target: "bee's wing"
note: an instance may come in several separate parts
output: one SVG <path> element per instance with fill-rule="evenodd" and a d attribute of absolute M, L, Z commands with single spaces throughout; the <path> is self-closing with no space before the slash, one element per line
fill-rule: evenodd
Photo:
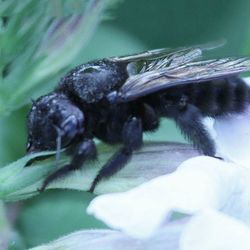
<path fill-rule="evenodd" d="M 224 59 L 207 60 L 205 61 L 191 62 L 181 65 L 178 64 L 173 66 L 162 68 L 158 70 L 146 71 L 146 72 L 131 76 L 128 79 L 121 88 L 118 93 L 122 100 L 126 102 L 151 93 L 174 86 L 182 84 L 194 83 L 198 83 L 219 78 L 227 77 L 231 75 L 236 75 L 243 72 L 250 71 L 250 58 L 222 58 Z"/>
<path fill-rule="evenodd" d="M 119 62 L 123 62 L 127 63 L 127 70 L 129 75 L 135 75 L 139 73 L 143 73 L 148 71 L 157 70 L 161 68 L 174 66 L 181 65 L 188 62 L 194 61 L 202 56 L 202 49 L 197 47 L 191 47 L 189 48 L 179 48 L 175 50 L 167 49 L 160 49 L 152 50 L 144 52 L 137 54 L 127 56 L 110 58 L 111 61 Z"/>
<path fill-rule="evenodd" d="M 175 66 L 190 62 L 195 60 L 201 57 L 203 51 L 214 49 L 224 45 L 226 41 L 222 40 L 220 41 L 212 42 L 200 45 L 189 47 L 181 47 L 173 49 L 168 48 L 164 48 L 146 51 L 141 53 L 133 54 L 125 56 L 114 57 L 108 59 L 115 62 L 123 62 L 134 65 L 138 68 L 137 73 L 140 73 L 148 71 L 155 70 L 166 67 Z"/>
<path fill-rule="evenodd" d="M 172 60 L 170 59 L 175 58 L 184 57 L 186 54 L 189 59 L 189 61 L 191 61 L 201 56 L 202 52 L 203 49 L 198 47 L 189 47 L 185 48 L 185 47 L 174 49 L 164 48 L 146 51 L 141 53 L 134 54 L 120 57 L 116 57 L 110 58 L 111 61 L 120 62 L 124 62 L 131 63 L 141 61 L 156 61 L 162 59 L 167 59 Z"/>
<path fill-rule="evenodd" d="M 110 61 L 115 62 L 122 62 L 127 64 L 127 71 L 130 76 L 149 71 L 156 70 L 166 67 L 170 67 L 184 64 L 185 63 L 193 61 L 201 57 L 202 55 L 202 51 L 206 49 L 205 47 L 203 48 L 196 46 L 197 47 L 178 48 L 174 50 L 168 49 L 160 49 L 152 50 L 136 54 L 126 56 L 109 58 Z"/>
<path fill-rule="evenodd" d="M 111 61 L 122 62 L 133 62 L 141 60 L 152 60 L 154 59 L 163 57 L 170 53 L 171 53 L 172 50 L 169 48 L 159 48 L 161 49 L 157 49 L 146 51 L 139 53 L 132 54 L 124 56 L 121 56 L 109 58 Z"/>
<path fill-rule="evenodd" d="M 145 60 L 141 62 L 141 66 L 138 73 L 142 73 L 155 70 L 159 70 L 159 69 L 168 67 L 168 68 L 172 67 L 176 67 L 176 66 L 185 64 L 186 63 L 191 62 L 197 59 L 202 57 L 202 50 L 199 48 L 184 48 L 177 51 L 174 51 L 163 56 L 159 58 L 151 60 Z"/>

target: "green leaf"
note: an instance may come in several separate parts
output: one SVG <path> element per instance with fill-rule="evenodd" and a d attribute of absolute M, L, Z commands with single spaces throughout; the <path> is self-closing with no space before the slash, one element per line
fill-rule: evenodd
<path fill-rule="evenodd" d="M 104 180 L 100 182 L 95 191 L 98 194 L 102 193 L 124 191 L 143 183 L 155 177 L 172 172 L 185 160 L 198 154 L 190 145 L 179 143 L 163 143 L 151 142 L 146 144 L 141 150 L 135 152 L 132 159 L 126 167 L 108 180 Z M 38 190 L 41 186 L 46 176 L 47 176 L 56 169 L 55 160 L 48 160 L 38 162 L 29 167 L 25 167 L 26 163 L 35 158 L 41 156 L 51 156 L 52 152 L 42 153 L 26 156 L 0 169 L 0 199 L 7 201 L 12 201 L 26 199 L 35 195 L 39 194 Z M 63 178 L 56 180 L 49 185 L 46 189 L 52 189 L 56 188 L 65 189 L 72 189 L 84 191 L 88 190 L 98 171 L 101 167 L 111 156 L 114 152 L 115 148 L 101 144 L 98 144 L 98 161 L 85 164 L 82 170 L 75 171 Z M 69 159 L 65 157 L 59 162 L 58 167 L 67 163 Z"/>

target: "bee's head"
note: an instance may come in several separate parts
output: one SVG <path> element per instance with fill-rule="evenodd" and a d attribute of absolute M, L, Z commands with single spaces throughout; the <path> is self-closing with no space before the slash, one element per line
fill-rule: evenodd
<path fill-rule="evenodd" d="M 54 150 L 58 149 L 58 143 L 61 148 L 66 146 L 72 142 L 77 136 L 83 133 L 83 129 L 84 117 L 83 112 L 70 101 L 67 97 L 62 94 L 53 93 L 48 95 L 40 97 L 37 101 L 33 102 L 32 107 L 28 116 L 28 131 L 27 152 L 30 153 L 42 151 L 47 150 Z"/>

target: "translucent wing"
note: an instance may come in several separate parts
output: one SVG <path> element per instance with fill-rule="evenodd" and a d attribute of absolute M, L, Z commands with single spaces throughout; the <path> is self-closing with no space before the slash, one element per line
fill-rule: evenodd
<path fill-rule="evenodd" d="M 202 56 L 202 52 L 206 50 L 210 50 L 221 46 L 225 44 L 225 41 L 219 41 L 211 43 L 189 47 L 181 47 L 174 49 L 165 48 L 146 51 L 141 53 L 124 56 L 120 57 L 115 57 L 108 59 L 111 61 L 128 63 L 128 71 L 131 75 L 159 69 L 167 67 L 174 67 L 196 60 Z"/>
<path fill-rule="evenodd" d="M 250 58 L 222 58 L 224 59 L 207 60 L 205 61 L 191 62 L 183 64 L 178 63 L 168 65 L 169 66 L 144 72 L 136 75 L 130 76 L 128 79 L 119 91 L 118 94 L 122 101 L 128 101 L 133 100 L 139 97 L 147 95 L 163 89 L 182 84 L 195 83 L 202 83 L 202 82 L 219 78 L 227 77 L 231 75 L 236 75 L 240 73 L 250 71 Z"/>
<path fill-rule="evenodd" d="M 187 48 L 185 49 L 180 50 L 170 53 L 169 53 L 163 57 L 157 59 L 151 60 L 146 60 L 142 63 L 142 67 L 140 68 L 139 73 L 143 73 L 148 71 L 159 70 L 159 69 L 169 67 L 167 68 L 174 67 L 196 60 L 202 56 L 202 50 L 198 48 Z"/>
<path fill-rule="evenodd" d="M 202 50 L 199 48 L 181 48 L 174 50 L 166 49 L 162 49 L 152 50 L 144 52 L 137 54 L 127 56 L 110 58 L 109 60 L 117 62 L 123 62 L 127 63 L 127 70 L 130 75 L 134 75 L 145 72 L 155 70 L 166 67 L 170 67 L 170 65 L 177 65 L 192 61 L 199 58 L 202 54 Z"/>
<path fill-rule="evenodd" d="M 189 54 L 191 52 L 191 55 L 195 55 L 194 56 L 194 58 L 201 56 L 202 50 L 201 48 L 195 47 L 189 47 L 185 48 L 179 48 L 172 50 L 174 49 L 164 48 L 146 51 L 141 53 L 124 56 L 120 57 L 114 57 L 109 59 L 112 61 L 127 62 L 146 61 L 146 60 L 153 61 L 164 58 L 172 58 L 172 57 L 176 58 L 179 56 L 185 56 L 185 54 Z M 192 52 L 195 51 L 195 53 L 193 54 Z"/>
<path fill-rule="evenodd" d="M 124 56 L 114 57 L 110 58 L 111 61 L 122 62 L 132 62 L 140 60 L 147 60 L 145 59 L 152 60 L 158 58 L 164 57 L 165 56 L 171 52 L 171 49 L 169 48 L 162 48 L 158 49 L 146 51 L 139 53 Z"/>

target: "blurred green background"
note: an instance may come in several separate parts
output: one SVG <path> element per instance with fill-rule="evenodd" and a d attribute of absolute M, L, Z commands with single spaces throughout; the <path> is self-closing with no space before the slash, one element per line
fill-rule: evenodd
<path fill-rule="evenodd" d="M 29 107 L 29 100 L 53 89 L 59 79 L 69 68 L 92 59 L 131 53 L 154 48 L 183 46 L 206 43 L 224 39 L 228 42 L 223 47 L 211 52 L 212 56 L 250 55 L 250 0 L 219 0 L 181 0 L 177 1 L 163 0 L 126 0 L 117 2 L 108 13 L 108 17 L 93 31 L 87 44 L 72 60 L 68 67 L 63 67 L 54 75 L 48 78 L 41 88 L 34 88 L 20 101 L 19 99 L 6 108 L 7 112 L 0 113 L 0 166 L 3 166 L 25 154 L 26 132 L 26 117 Z M 45 243 L 58 237 L 82 228 L 88 228 L 105 227 L 101 223 L 86 215 L 85 208 L 93 196 L 82 192 L 70 191 L 49 191 L 45 193 L 27 201 L 23 201 L 18 209 L 18 214 L 15 224 L 15 228 L 18 235 L 12 242 L 11 249 L 20 249 Z M 55 13 L 70 14 L 83 11 L 87 1 L 83 1 L 83 8 L 76 8 L 78 1 L 70 1 L 50 0 L 50 9 Z M 160 131 L 146 139 L 161 140 L 173 140 L 180 141 L 184 140 L 171 122 L 163 121 Z M 6 93 L 0 105 L 6 104 L 10 97 L 16 90 L 15 86 L 6 88 L 8 83 L 7 78 L 0 85 L 0 95 Z M 22 57 L 29 48 L 22 50 L 15 51 L 10 47 L 13 51 L 11 64 L 15 59 L 15 53 L 18 53 L 19 68 L 31 71 L 26 64 L 22 65 Z M 18 8 L 18 3 L 12 6 L 11 10 L 4 8 L 6 1 L 0 1 L 0 11 L 3 16 L 16 15 L 14 10 Z M 11 33 L 7 38 L 0 40 L 1 54 L 0 64 L 4 62 L 6 45 L 11 43 Z M 32 15 L 45 6 L 49 2 L 44 0 L 43 5 L 35 7 L 30 5 Z M 71 41 L 72 48 L 81 42 L 82 36 L 79 41 Z M 4 25 L 2 24 L 0 37 L 4 38 Z M 18 85 L 26 84 L 21 77 L 18 81 Z M 46 31 L 35 36 L 46 37 Z M 64 60 L 63 50 L 60 60 Z M 46 66 L 53 67 L 53 59 L 51 64 Z M 27 35 L 32 37 L 32 32 Z M 14 77 L 11 81 L 17 81 Z M 20 17 L 19 22 L 23 22 Z"/>

